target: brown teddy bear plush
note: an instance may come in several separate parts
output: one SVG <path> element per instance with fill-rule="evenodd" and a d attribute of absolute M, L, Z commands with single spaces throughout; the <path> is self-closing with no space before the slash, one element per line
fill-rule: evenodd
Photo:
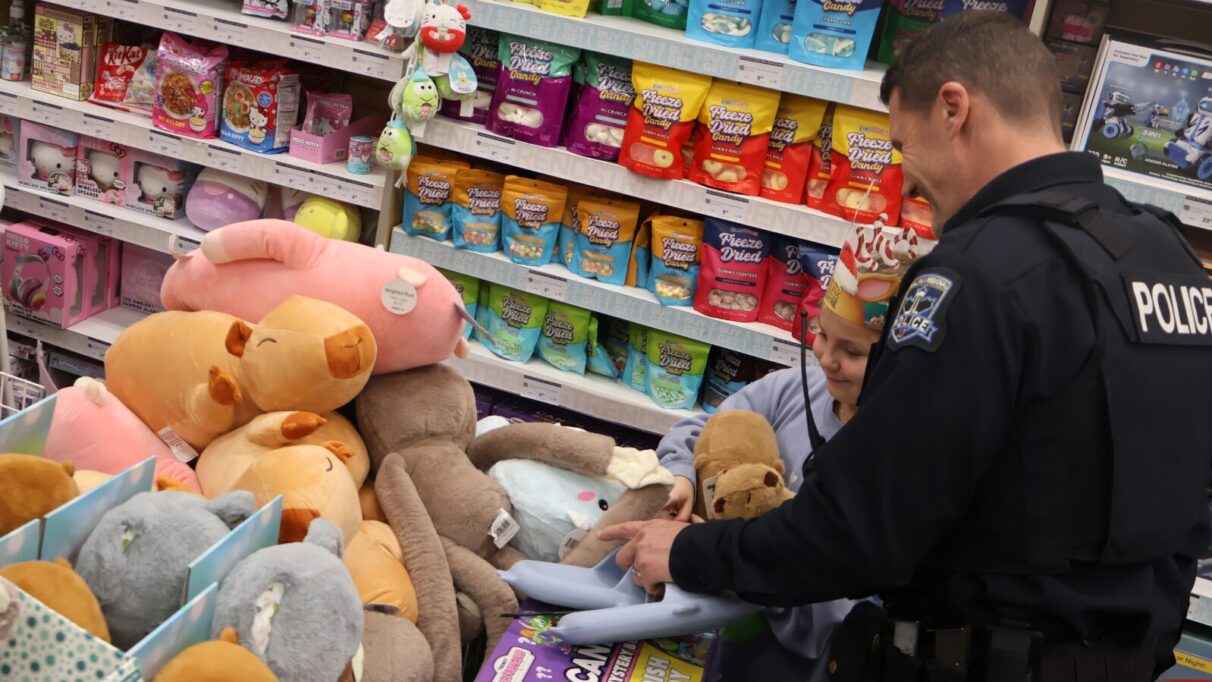
<path fill-rule="evenodd" d="M 0 454 L 0 537 L 35 519 L 38 519 L 79 495 L 79 488 L 73 479 L 74 465 L 70 462 L 57 462 L 26 454 Z"/>
<path fill-rule="evenodd" d="M 106 642 L 110 642 L 110 634 L 99 603 L 87 584 L 72 568 L 66 559 L 60 558 L 52 562 L 44 561 L 33 561 L 14 563 L 0 568 L 0 577 L 6 579 L 31 596 L 89 633 Z"/>
<path fill-rule="evenodd" d="M 782 474 L 784 469 L 775 432 L 766 419 L 756 412 L 745 410 L 727 410 L 715 413 L 705 424 L 695 445 L 695 469 L 699 488 L 695 503 L 695 513 L 704 518 L 751 518 L 777 506 L 791 496 L 783 485 Z M 722 479 L 727 484 L 724 492 L 728 497 L 723 506 L 727 517 L 718 517 L 714 504 Z M 745 469 L 725 479 L 725 473 L 745 464 L 762 465 L 763 469 Z M 766 485 L 767 473 L 774 473 L 778 479 L 776 485 Z"/>
<path fill-rule="evenodd" d="M 792 498 L 794 494 L 785 487 L 782 477 L 775 469 L 763 464 L 748 463 L 739 465 L 727 470 L 718 476 L 715 487 L 712 508 L 714 519 L 724 520 L 738 518 L 750 519 L 759 516 Z"/>

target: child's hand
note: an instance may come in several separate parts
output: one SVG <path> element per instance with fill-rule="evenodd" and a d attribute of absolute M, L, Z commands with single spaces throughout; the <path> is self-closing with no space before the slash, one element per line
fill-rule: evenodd
<path fill-rule="evenodd" d="M 689 522 L 691 518 L 691 513 L 695 497 L 695 486 L 690 480 L 682 476 L 677 476 L 667 501 L 662 509 L 663 513 L 672 519 L 684 522 Z"/>

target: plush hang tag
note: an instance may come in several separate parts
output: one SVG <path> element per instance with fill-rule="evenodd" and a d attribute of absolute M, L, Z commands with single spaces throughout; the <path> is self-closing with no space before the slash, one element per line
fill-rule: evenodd
<path fill-rule="evenodd" d="M 469 96 L 476 92 L 478 85 L 478 79 L 470 63 L 458 52 L 451 54 L 451 62 L 446 75 L 449 81 L 449 89 L 458 96 Z"/>
<path fill-rule="evenodd" d="M 704 509 L 708 520 L 714 519 L 715 515 L 713 509 L 714 499 L 718 476 L 703 479 L 700 484 L 701 488 L 701 498 L 704 503 Z"/>
<path fill-rule="evenodd" d="M 170 449 L 177 458 L 184 463 L 189 463 L 198 457 L 199 453 L 182 438 L 170 427 L 166 426 L 156 434 Z"/>
<path fill-rule="evenodd" d="M 490 529 L 489 534 L 498 549 L 505 547 L 510 541 L 520 530 L 520 525 L 514 520 L 510 514 L 502 508 L 494 520 Z"/>
<path fill-rule="evenodd" d="M 562 539 L 559 546 L 558 551 L 559 560 L 564 561 L 571 552 L 588 536 L 589 530 L 581 528 L 575 528 Z"/>

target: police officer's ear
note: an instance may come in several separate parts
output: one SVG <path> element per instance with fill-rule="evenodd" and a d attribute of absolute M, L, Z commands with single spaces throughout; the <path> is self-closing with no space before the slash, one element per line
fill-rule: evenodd
<path fill-rule="evenodd" d="M 949 81 L 942 84 L 939 89 L 936 105 L 937 109 L 935 115 L 941 116 L 946 127 L 949 136 L 954 137 L 958 135 L 968 120 L 972 103 L 970 90 L 958 81 Z"/>

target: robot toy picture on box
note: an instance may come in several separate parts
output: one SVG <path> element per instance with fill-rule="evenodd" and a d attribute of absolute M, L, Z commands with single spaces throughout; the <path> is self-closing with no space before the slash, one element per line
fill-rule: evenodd
<path fill-rule="evenodd" d="M 1104 47 L 1092 89 L 1093 100 L 1087 104 L 1086 119 L 1078 136 L 1078 146 L 1098 155 L 1103 164 L 1145 176 L 1212 190 L 1212 60 L 1109 40 Z"/>

